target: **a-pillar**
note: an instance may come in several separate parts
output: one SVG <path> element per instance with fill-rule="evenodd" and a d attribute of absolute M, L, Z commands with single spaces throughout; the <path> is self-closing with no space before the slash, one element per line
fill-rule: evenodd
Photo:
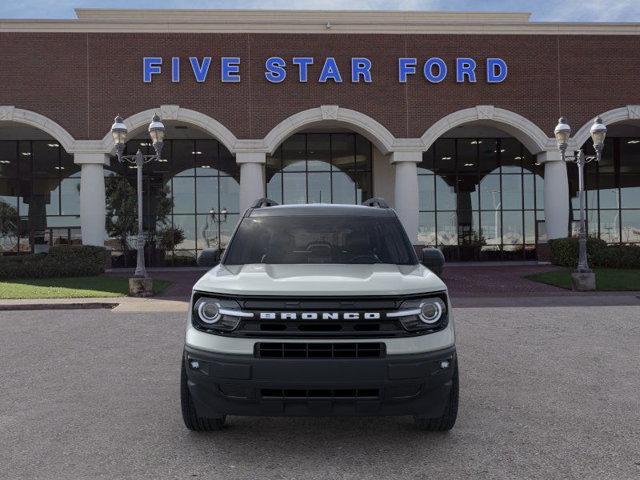
<path fill-rule="evenodd" d="M 240 185 L 239 202 L 241 215 L 255 200 L 265 197 L 265 182 L 264 171 L 266 160 L 266 154 L 263 152 L 238 152 L 236 155 L 236 161 L 240 166 Z"/>
<path fill-rule="evenodd" d="M 391 162 L 395 169 L 395 179 L 394 198 L 395 210 L 409 237 L 413 244 L 417 244 L 417 240 L 419 209 L 419 198 L 418 181 L 417 164 L 422 161 L 422 151 L 400 151 L 391 153 Z"/>
<path fill-rule="evenodd" d="M 544 200 L 545 222 L 548 239 L 564 238 L 568 236 L 569 212 L 569 189 L 566 162 L 562 160 L 560 152 L 552 151 L 539 153 L 537 156 L 538 163 L 544 164 Z"/>
<path fill-rule="evenodd" d="M 81 236 L 83 245 L 103 246 L 106 237 L 105 228 L 106 205 L 105 198 L 104 164 L 109 165 L 109 156 L 102 153 L 74 153 L 74 163 L 81 165 L 80 204 Z"/>

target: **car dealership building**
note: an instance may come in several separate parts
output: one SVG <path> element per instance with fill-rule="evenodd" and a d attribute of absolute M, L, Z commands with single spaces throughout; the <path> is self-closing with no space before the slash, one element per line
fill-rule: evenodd
<path fill-rule="evenodd" d="M 129 129 L 128 154 L 152 149 L 146 129 L 154 113 L 160 114 L 167 131 L 161 160 L 145 164 L 143 181 L 145 221 L 150 243 L 147 252 L 151 264 L 192 264 L 203 249 L 224 247 L 241 214 L 253 200 L 266 196 L 280 203 L 359 203 L 372 196 L 383 197 L 395 208 L 414 244 L 439 246 L 451 260 L 535 259 L 538 245 L 574 233 L 579 215 L 577 167 L 563 162 L 552 134 L 559 116 L 566 116 L 573 129 L 569 150 L 593 151 L 588 131 L 599 114 L 609 129 L 601 163 L 586 167 L 588 231 L 610 243 L 640 243 L 640 24 L 530 22 L 527 13 L 463 13 L 296 11 L 80 10 L 72 20 L 0 20 L 0 253 L 37 252 L 59 243 L 106 245 L 113 251 L 114 265 L 128 265 L 126 250 L 133 245 L 130 219 L 135 217 L 135 168 L 117 161 L 110 126 L 119 114 Z"/>

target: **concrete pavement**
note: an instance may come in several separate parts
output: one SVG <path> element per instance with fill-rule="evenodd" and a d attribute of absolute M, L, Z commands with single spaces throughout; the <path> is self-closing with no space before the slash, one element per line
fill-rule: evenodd
<path fill-rule="evenodd" d="M 640 307 L 630 306 L 577 308 L 539 306 L 532 308 L 459 308 L 455 309 L 461 374 L 461 403 L 459 421 L 450 434 L 426 434 L 415 429 L 410 418 L 310 419 L 232 417 L 225 432 L 195 435 L 184 428 L 180 419 L 178 378 L 185 319 L 182 313 L 120 313 L 116 311 L 0 312 L 0 477 L 14 479 L 172 479 L 195 478 L 220 479 L 464 479 L 634 479 L 640 477 L 640 348 Z"/>

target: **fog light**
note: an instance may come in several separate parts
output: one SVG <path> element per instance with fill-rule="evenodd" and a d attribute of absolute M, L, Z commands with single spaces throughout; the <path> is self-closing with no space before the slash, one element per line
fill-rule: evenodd
<path fill-rule="evenodd" d="M 441 369 L 447 369 L 449 367 L 450 363 L 448 360 L 443 360 L 445 361 L 441 361 L 440 366 Z"/>
<path fill-rule="evenodd" d="M 196 360 L 191 360 L 190 363 L 190 367 L 195 370 L 199 369 L 200 367 L 200 365 L 198 361 Z"/>

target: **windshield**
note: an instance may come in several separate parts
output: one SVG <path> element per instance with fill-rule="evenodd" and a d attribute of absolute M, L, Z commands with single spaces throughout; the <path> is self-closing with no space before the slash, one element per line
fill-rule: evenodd
<path fill-rule="evenodd" d="M 243 219 L 231 241 L 223 263 L 227 265 L 236 265 L 261 263 L 274 264 L 374 264 L 417 265 L 417 258 L 410 242 L 397 218 L 390 216 L 314 215 L 280 216 L 247 217 Z"/>

